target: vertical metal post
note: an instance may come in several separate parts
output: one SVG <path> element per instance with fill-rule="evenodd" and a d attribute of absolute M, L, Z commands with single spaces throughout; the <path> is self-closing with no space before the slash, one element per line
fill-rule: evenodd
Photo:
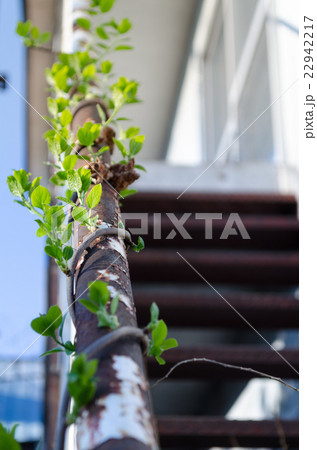
<path fill-rule="evenodd" d="M 129 337 L 115 343 L 98 355 L 99 365 L 97 373 L 98 381 L 95 399 L 83 412 L 77 422 L 77 434 L 78 448 L 83 450 L 94 449 L 146 450 L 158 448 L 157 439 L 147 379 L 144 366 L 141 345 Z M 112 298 L 119 293 L 119 305 L 117 314 L 120 326 L 137 326 L 126 251 L 123 240 L 117 236 L 106 236 L 94 243 L 77 268 L 76 292 L 76 299 L 87 297 L 88 283 L 97 280 L 107 282 Z M 109 331 L 103 328 L 97 328 L 97 318 L 76 300 L 75 309 L 78 353 L 83 352 L 87 347 Z M 100 219 L 111 227 L 118 227 L 121 217 L 118 195 L 115 189 L 106 182 L 102 182 L 102 198 L 96 209 Z M 96 107 L 96 100 L 81 102 L 74 112 L 72 127 L 74 132 L 88 120 L 100 121 Z M 87 232 L 86 228 L 74 223 L 74 234 L 76 241 L 73 245 L 76 249 L 82 242 Z M 98 146 L 109 145 L 109 129 Z M 104 160 L 105 165 L 110 163 L 110 152 L 106 152 Z M 87 149 L 82 149 L 81 154 L 85 154 Z"/>

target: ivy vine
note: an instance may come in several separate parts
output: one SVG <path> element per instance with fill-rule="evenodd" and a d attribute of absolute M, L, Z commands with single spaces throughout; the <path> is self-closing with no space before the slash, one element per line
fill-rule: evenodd
<path fill-rule="evenodd" d="M 125 18 L 120 22 L 106 18 L 116 0 L 91 0 L 91 6 L 83 11 L 85 17 L 77 18 L 77 27 L 89 32 L 89 39 L 80 50 L 71 54 L 59 53 L 57 61 L 45 72 L 50 91 L 47 101 L 49 116 L 45 118 L 52 127 L 43 136 L 55 161 L 44 162 L 52 167 L 51 184 L 64 188 L 64 194 L 54 197 L 48 188 L 41 184 L 41 176 L 33 177 L 23 169 L 15 170 L 7 179 L 8 188 L 18 204 L 26 208 L 35 216 L 38 227 L 36 237 L 46 237 L 45 251 L 56 263 L 64 274 L 70 275 L 69 262 L 74 254 L 70 242 L 73 226 L 66 218 L 65 207 L 71 207 L 73 220 L 91 232 L 101 227 L 101 221 L 94 210 L 101 200 L 103 175 L 107 172 L 107 177 L 123 198 L 137 192 L 126 187 L 139 177 L 135 169 L 145 171 L 144 167 L 135 163 L 135 158 L 142 149 L 145 137 L 135 125 L 124 129 L 121 124 L 130 119 L 118 115 L 124 106 L 138 102 L 138 83 L 123 76 L 113 82 L 113 62 L 108 58 L 111 52 L 132 49 L 126 36 L 132 25 L 129 19 Z M 31 323 L 33 330 L 43 336 L 51 337 L 58 346 L 40 356 L 63 352 L 73 357 L 67 383 L 72 402 L 72 409 L 67 418 L 67 424 L 74 423 L 82 408 L 93 399 L 96 389 L 98 360 L 89 360 L 85 354 L 76 355 L 76 343 L 62 338 L 65 319 L 58 305 L 53 305 L 47 312 L 34 319 Z M 119 297 L 111 298 L 107 283 L 96 281 L 89 285 L 88 298 L 80 300 L 84 307 L 97 316 L 99 326 L 113 331 L 120 326 L 117 313 Z M 177 340 L 167 338 L 168 329 L 164 321 L 160 319 L 157 305 L 153 303 L 151 307 L 151 320 L 143 332 L 149 336 L 148 356 L 155 357 L 160 364 L 166 364 L 161 355 L 164 351 L 177 346 Z M 106 104 L 107 110 L 96 104 L 101 123 L 87 122 L 75 132 L 71 127 L 74 109 L 81 101 L 97 98 Z M 50 40 L 50 33 L 42 32 L 29 21 L 18 23 L 16 31 L 27 47 L 40 47 Z M 127 182 L 114 184 L 115 170 L 124 171 L 125 167 L 134 174 Z M 119 150 L 120 160 L 109 165 L 104 164 L 103 157 L 106 152 L 112 153 L 113 145 Z M 0 435 L 14 442 L 14 430 L 6 431 L 0 424 Z M 144 240 L 140 236 L 137 243 L 131 246 L 137 253 L 144 248 Z M 98 26 L 94 27 L 90 18 L 98 14 L 105 17 Z M 88 155 L 81 155 L 78 149 L 84 147 L 88 150 Z M 83 160 L 83 166 L 75 168 L 79 160 Z M 109 134 L 109 125 L 116 131 Z M 6 448 L 18 448 L 12 444 Z M 107 145 L 99 146 L 106 141 Z"/>

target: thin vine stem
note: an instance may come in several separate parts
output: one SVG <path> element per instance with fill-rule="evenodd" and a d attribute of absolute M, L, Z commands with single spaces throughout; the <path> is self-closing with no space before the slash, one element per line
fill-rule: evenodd
<path fill-rule="evenodd" d="M 282 379 L 260 371 L 251 368 L 240 366 L 229 364 L 214 360 L 206 358 L 201 357 L 199 358 L 194 358 L 181 361 L 177 363 L 161 378 L 151 385 L 151 389 L 152 389 L 162 382 L 166 380 L 172 373 L 176 368 L 185 364 L 193 363 L 198 362 L 204 362 L 209 363 L 231 369 L 234 369 L 252 373 L 260 376 L 266 378 L 276 381 L 293 390 L 299 392 L 298 388 L 288 383 Z"/>

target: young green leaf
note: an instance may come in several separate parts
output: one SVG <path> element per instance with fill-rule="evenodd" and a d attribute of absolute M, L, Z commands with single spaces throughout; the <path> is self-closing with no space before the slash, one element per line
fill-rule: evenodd
<path fill-rule="evenodd" d="M 67 173 L 64 171 L 58 171 L 51 177 L 50 178 L 50 182 L 58 186 L 63 186 L 66 184 L 67 178 Z"/>
<path fill-rule="evenodd" d="M 124 18 L 118 26 L 118 31 L 122 34 L 123 34 L 130 30 L 132 26 L 132 25 L 129 19 L 128 18 Z"/>
<path fill-rule="evenodd" d="M 72 230 L 72 223 L 69 223 L 64 230 L 61 235 L 61 242 L 62 244 L 66 244 L 69 240 L 71 238 Z"/>
<path fill-rule="evenodd" d="M 116 312 L 119 304 L 119 294 L 117 294 L 113 299 L 111 303 L 110 310 L 111 314 L 114 315 L 115 315 Z"/>
<path fill-rule="evenodd" d="M 100 183 L 93 187 L 87 196 L 86 201 L 87 205 L 89 209 L 95 208 L 99 203 L 101 198 L 102 191 L 102 187 Z"/>
<path fill-rule="evenodd" d="M 128 154 L 126 149 L 123 143 L 120 141 L 114 138 L 113 137 L 113 141 L 117 146 L 123 157 L 126 157 L 127 155 Z"/>
<path fill-rule="evenodd" d="M 168 338 L 170 339 L 166 339 L 161 345 L 161 348 L 164 350 L 166 350 L 177 347 L 178 345 L 178 344 L 177 340 L 173 338 Z"/>
<path fill-rule="evenodd" d="M 59 248 L 53 245 L 46 245 L 44 249 L 47 255 L 55 259 L 61 261 L 63 257 L 62 252 Z"/>
<path fill-rule="evenodd" d="M 139 236 L 138 239 L 138 244 L 134 244 L 133 242 L 132 246 L 132 250 L 136 252 L 139 252 L 145 248 L 145 244 L 143 238 Z"/>
<path fill-rule="evenodd" d="M 156 324 L 158 320 L 159 316 L 159 309 L 156 303 L 154 302 L 153 302 L 150 308 L 151 319 L 151 323 Z"/>
<path fill-rule="evenodd" d="M 40 355 L 42 357 L 50 355 L 55 353 L 62 352 L 63 352 L 63 349 L 60 347 L 56 347 Z"/>
<path fill-rule="evenodd" d="M 159 321 L 156 328 L 153 330 L 152 334 L 153 342 L 155 346 L 160 346 L 163 342 L 165 339 L 167 335 L 167 327 L 164 321 L 163 320 L 159 320 Z"/>
<path fill-rule="evenodd" d="M 88 80 L 92 79 L 95 75 L 96 71 L 96 66 L 93 64 L 89 64 L 91 65 L 86 66 L 82 73 L 84 78 Z"/>
<path fill-rule="evenodd" d="M 42 314 L 31 322 L 31 326 L 34 331 L 41 335 L 46 336 L 55 336 L 55 331 L 60 325 L 62 321 L 62 314 L 60 309 L 57 305 L 53 305 L 55 306 L 50 307 L 47 314 Z"/>
<path fill-rule="evenodd" d="M 63 248 L 63 253 L 62 251 L 64 259 L 67 261 L 73 256 L 73 248 L 71 246 L 67 246 Z"/>
<path fill-rule="evenodd" d="M 100 38 L 104 40 L 106 40 L 110 37 L 108 35 L 102 26 L 98 26 L 96 29 L 96 32 L 99 37 Z"/>
<path fill-rule="evenodd" d="M 61 124 L 64 128 L 65 127 L 71 123 L 73 118 L 73 117 L 69 109 L 65 109 L 62 113 L 60 119 Z"/>
<path fill-rule="evenodd" d="M 130 140 L 129 148 L 130 152 L 130 156 L 132 156 L 132 157 L 138 153 L 139 153 L 143 146 L 143 144 L 145 137 L 144 135 L 138 135 L 140 136 L 136 136 Z"/>
<path fill-rule="evenodd" d="M 78 301 L 84 306 L 91 312 L 95 314 L 98 312 L 100 306 L 93 301 L 88 299 L 82 299 Z"/>
<path fill-rule="evenodd" d="M 16 179 L 23 189 L 24 192 L 29 190 L 30 186 L 31 188 L 31 183 L 29 182 L 29 178 L 30 174 L 29 174 L 23 169 L 19 169 L 21 170 L 14 170 L 13 174 L 15 179 Z"/>
<path fill-rule="evenodd" d="M 87 212 L 86 208 L 82 207 L 77 207 L 72 210 L 72 216 L 74 220 L 80 222 L 78 223 L 84 224 L 89 218 L 88 212 Z"/>
<path fill-rule="evenodd" d="M 80 191 L 82 187 L 82 183 L 81 178 L 77 171 L 73 169 L 67 171 L 67 178 L 69 189 L 73 191 L 80 192 Z"/>
<path fill-rule="evenodd" d="M 120 196 L 123 198 L 125 198 L 129 196 L 133 195 L 137 193 L 137 190 L 135 189 L 125 189 L 121 191 L 120 192 Z"/>
<path fill-rule="evenodd" d="M 63 162 L 63 166 L 66 172 L 67 171 L 73 169 L 76 164 L 78 159 L 77 155 L 70 155 L 66 156 Z"/>
<path fill-rule="evenodd" d="M 15 440 L 14 436 L 17 425 L 14 425 L 12 429 L 11 430 L 7 429 L 0 423 L 0 449 L 3 450 L 21 450 L 21 447 L 19 443 Z"/>
<path fill-rule="evenodd" d="M 100 0 L 100 2 L 99 4 L 101 12 L 105 13 L 106 12 L 110 11 L 114 4 L 115 0 Z"/>
<path fill-rule="evenodd" d="M 131 127 L 127 129 L 125 133 L 126 138 L 129 139 L 135 136 L 139 133 L 140 129 L 137 127 Z"/>
<path fill-rule="evenodd" d="M 113 65 L 111 61 L 103 61 L 101 64 L 101 69 L 102 73 L 106 74 L 110 73 L 111 70 Z"/>
<path fill-rule="evenodd" d="M 89 30 L 91 26 L 91 24 L 89 20 L 85 18 L 78 18 L 76 21 L 78 25 L 79 26 L 84 29 L 87 30 Z"/>
<path fill-rule="evenodd" d="M 146 168 L 145 170 L 144 166 L 136 164 L 134 166 L 135 169 L 143 170 L 142 171 L 146 172 Z"/>
<path fill-rule="evenodd" d="M 109 292 L 107 283 L 97 280 L 97 281 L 89 283 L 89 296 L 92 300 L 101 305 L 106 305 L 110 297 L 110 292 Z"/>
<path fill-rule="evenodd" d="M 82 185 L 82 192 L 87 192 L 91 184 L 91 172 L 89 169 L 85 169 L 82 167 L 81 166 L 78 170 L 78 174 L 80 177 Z"/>
<path fill-rule="evenodd" d="M 24 191 L 22 187 L 15 178 L 14 176 L 8 176 L 7 179 L 7 183 L 10 191 L 13 196 L 16 197 L 22 198 L 22 195 Z"/>
<path fill-rule="evenodd" d="M 35 207 L 39 208 L 43 210 L 45 205 L 49 205 L 51 201 L 51 197 L 50 193 L 46 187 L 41 186 L 37 186 L 33 191 L 31 195 L 31 200 L 33 207 Z"/>

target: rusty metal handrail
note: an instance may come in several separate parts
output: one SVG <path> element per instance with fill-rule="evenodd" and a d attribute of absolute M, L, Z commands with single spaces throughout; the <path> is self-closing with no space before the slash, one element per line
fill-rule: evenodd
<path fill-rule="evenodd" d="M 126 230 L 120 228 L 112 227 L 103 228 L 98 229 L 88 236 L 75 252 L 71 261 L 70 266 L 70 273 L 67 279 L 67 295 L 68 309 L 72 320 L 75 326 L 75 319 L 74 304 L 76 300 L 74 293 L 74 280 L 76 268 L 79 261 L 82 255 L 89 247 L 93 241 L 100 237 L 106 236 L 113 235 L 120 237 L 125 240 L 127 250 L 132 243 L 131 237 L 130 233 Z"/>
<path fill-rule="evenodd" d="M 146 354 L 148 346 L 148 339 L 142 330 L 138 328 L 125 326 L 117 329 L 101 337 L 86 348 L 82 353 L 86 354 L 88 360 L 94 357 L 103 350 L 117 341 L 124 338 L 134 338 L 142 344 L 144 354 Z M 58 415 L 56 429 L 54 450 L 63 450 L 64 448 L 65 433 L 67 425 L 65 419 L 70 398 L 67 387 L 66 385 L 63 393 Z"/>

